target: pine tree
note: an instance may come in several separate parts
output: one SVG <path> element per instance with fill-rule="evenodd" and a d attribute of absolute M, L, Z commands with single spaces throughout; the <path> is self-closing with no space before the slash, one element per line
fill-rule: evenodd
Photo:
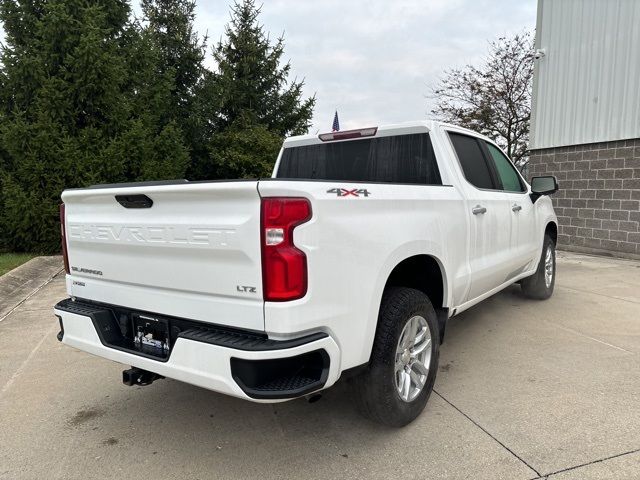
<path fill-rule="evenodd" d="M 210 145 L 211 159 L 216 168 L 216 178 L 257 178 L 270 176 L 276 158 L 282 143 L 282 137 L 271 131 L 262 125 L 254 124 L 241 118 L 228 128 L 213 136 Z"/>
<path fill-rule="evenodd" d="M 172 82 L 169 97 L 162 115 L 165 122 L 173 121 L 181 131 L 192 156 L 201 156 L 206 153 L 205 140 L 211 133 L 202 117 L 198 102 L 206 100 L 198 94 L 202 87 L 202 82 L 205 72 L 204 61 L 206 49 L 206 38 L 200 39 L 194 28 L 196 2 L 192 0 L 142 0 L 141 5 L 145 24 L 143 33 L 150 42 L 157 53 L 155 72 L 158 77 L 169 78 Z"/>
<path fill-rule="evenodd" d="M 243 0 L 232 7 L 231 23 L 225 28 L 226 38 L 218 42 L 212 53 L 218 69 L 207 77 L 203 93 L 209 97 L 214 110 L 211 123 L 216 129 L 210 144 L 211 157 L 208 162 L 199 166 L 195 173 L 199 178 L 262 176 L 269 175 L 283 138 L 288 135 L 305 133 L 309 129 L 316 97 L 302 99 L 304 81 L 288 80 L 291 64 L 281 64 L 284 47 L 284 37 L 279 37 L 273 44 L 258 21 L 260 10 L 253 0 Z"/>
<path fill-rule="evenodd" d="M 66 188 L 85 186 L 96 183 L 179 177 L 183 175 L 188 156 L 176 126 L 171 123 L 158 126 L 152 107 L 141 104 L 140 97 L 162 98 L 170 84 L 162 79 L 151 94 L 147 88 L 154 80 L 147 67 L 153 52 L 147 48 L 129 20 L 130 10 L 126 0 L 74 0 L 24 1 L 0 0 L 0 17 L 7 36 L 0 55 L 0 243 L 5 248 L 17 251 L 59 252 L 59 225 L 57 211 L 60 193 Z"/>

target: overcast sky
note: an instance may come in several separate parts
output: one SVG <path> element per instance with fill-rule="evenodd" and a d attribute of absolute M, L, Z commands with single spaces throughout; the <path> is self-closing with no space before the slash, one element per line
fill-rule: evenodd
<path fill-rule="evenodd" d="M 264 0 L 260 20 L 273 37 L 285 32 L 285 59 L 291 60 L 293 76 L 305 79 L 305 92 L 307 96 L 315 94 L 317 98 L 312 131 L 330 131 L 334 110 L 338 110 L 341 129 L 345 129 L 421 119 L 429 114 L 428 91 L 446 68 L 482 61 L 489 40 L 535 27 L 536 0 L 327 0 L 321 1 L 299 0 Z M 219 39 L 229 18 L 228 1 L 200 1 L 197 7 L 196 26 L 200 34 L 207 32 L 212 42 Z"/>

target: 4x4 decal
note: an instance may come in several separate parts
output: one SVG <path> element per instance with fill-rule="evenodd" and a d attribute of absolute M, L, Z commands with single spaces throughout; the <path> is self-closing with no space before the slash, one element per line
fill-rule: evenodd
<path fill-rule="evenodd" d="M 355 189 L 337 188 L 333 188 L 326 191 L 326 193 L 335 194 L 339 197 L 345 197 L 352 196 L 357 197 L 361 196 L 368 197 L 371 193 L 366 189 Z"/>

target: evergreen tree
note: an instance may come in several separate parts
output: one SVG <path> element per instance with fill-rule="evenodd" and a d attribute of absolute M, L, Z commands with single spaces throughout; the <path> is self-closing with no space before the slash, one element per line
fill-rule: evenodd
<path fill-rule="evenodd" d="M 155 78 L 150 69 L 153 54 L 129 20 L 130 10 L 127 0 L 0 0 L 0 16 L 7 38 L 0 55 L 0 241 L 4 248 L 19 251 L 59 252 L 59 226 L 57 211 L 61 191 L 66 188 L 85 186 L 95 183 L 179 177 L 183 175 L 188 156 L 178 128 L 172 121 L 159 126 L 152 106 L 146 105 L 140 99 L 161 101 L 171 85 L 170 79 Z"/>
<path fill-rule="evenodd" d="M 173 121 L 181 130 L 192 157 L 201 157 L 206 154 L 206 140 L 212 133 L 203 117 L 199 102 L 207 101 L 201 94 L 203 77 L 205 73 L 204 61 L 206 49 L 206 38 L 201 40 L 194 28 L 195 14 L 195 0 L 142 0 L 141 4 L 145 25 L 143 33 L 151 43 L 153 50 L 157 52 L 155 70 L 158 77 L 170 78 L 173 82 L 169 97 L 161 116 L 165 122 Z"/>
<path fill-rule="evenodd" d="M 217 178 L 257 178 L 270 176 L 283 139 L 280 135 L 268 130 L 264 125 L 256 124 L 247 119 L 239 118 L 228 128 L 213 136 L 210 145 L 211 159 L 217 169 L 216 174 Z"/>
<path fill-rule="evenodd" d="M 283 138 L 288 135 L 305 133 L 309 129 L 316 97 L 302 99 L 303 81 L 288 80 L 291 67 L 289 63 L 280 65 L 284 51 L 284 39 L 280 36 L 273 44 L 258 22 L 260 11 L 253 0 L 243 0 L 232 7 L 231 23 L 225 28 L 226 38 L 218 42 L 213 52 L 217 67 L 217 71 L 207 77 L 204 90 L 215 110 L 211 123 L 216 130 L 210 143 L 210 157 L 207 162 L 198 166 L 194 174 L 201 178 L 223 177 L 269 176 Z"/>

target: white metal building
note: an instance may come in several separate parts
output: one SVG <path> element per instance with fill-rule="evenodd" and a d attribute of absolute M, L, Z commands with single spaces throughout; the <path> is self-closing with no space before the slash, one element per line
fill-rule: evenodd
<path fill-rule="evenodd" d="M 530 145 L 531 154 L 530 175 L 555 174 L 562 187 L 555 201 L 560 222 L 559 243 L 569 249 L 610 253 L 634 257 L 640 254 L 640 0 L 539 0 L 536 30 L 536 46 L 537 56 L 534 75 Z"/>

